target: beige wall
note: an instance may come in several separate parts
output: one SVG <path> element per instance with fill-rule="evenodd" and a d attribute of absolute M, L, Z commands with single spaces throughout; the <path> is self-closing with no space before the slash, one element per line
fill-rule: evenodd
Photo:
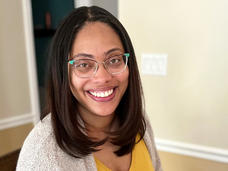
<path fill-rule="evenodd" d="M 136 51 L 137 61 L 141 70 L 141 55 L 144 53 L 164 53 L 168 54 L 167 76 L 162 76 L 144 75 L 141 73 L 146 102 L 146 110 L 150 117 L 155 134 L 157 138 L 190 144 L 213 147 L 228 151 L 228 138 L 227 134 L 228 126 L 228 81 L 227 77 L 228 71 L 228 50 L 227 46 L 228 38 L 228 0 L 174 0 L 170 1 L 158 0 L 146 0 L 142 1 L 132 0 L 119 1 L 119 18 L 129 33 Z M 170 153 L 160 152 L 162 163 L 165 171 L 188 171 L 192 170 L 197 171 L 228 170 L 228 164 L 222 163 Z"/>
<path fill-rule="evenodd" d="M 160 151 L 159 153 L 164 171 L 227 171 L 228 169 L 228 164 L 218 162 L 202 159 L 185 156 L 180 155 L 171 153 L 163 152 Z"/>
<path fill-rule="evenodd" d="M 14 125 L 19 125 L 24 121 L 19 118 L 24 115 L 25 116 L 32 115 L 30 103 L 31 100 L 29 92 L 28 72 L 27 69 L 27 60 L 25 42 L 22 5 L 22 1 L 14 0 L 10 1 L 6 0 L 0 0 L 0 22 L 1 20 L 0 29 L 0 156 L 8 153 L 20 148 L 25 138 L 30 130 L 32 129 L 33 125 L 32 123 L 19 126 Z"/>
<path fill-rule="evenodd" d="M 137 56 L 138 61 L 140 65 L 141 53 L 168 53 L 168 61 L 167 76 L 154 76 L 142 75 L 143 84 L 146 100 L 146 108 L 154 128 L 157 137 L 165 139 L 215 147 L 224 149 L 228 149 L 228 138 L 227 134 L 228 126 L 228 81 L 227 77 L 228 69 L 228 52 L 227 48 L 228 34 L 228 22 L 227 18 L 228 14 L 228 0 L 191 0 L 176 0 L 168 1 L 146 0 L 143 1 L 129 0 L 119 1 L 119 15 L 120 19 L 128 31 L 133 41 Z"/>
<path fill-rule="evenodd" d="M 0 120 L 15 116 L 17 116 L 30 113 L 31 111 L 29 92 L 26 56 L 25 44 L 24 35 L 24 30 L 22 14 L 22 2 L 17 0 L 10 1 L 6 0 L 0 0 L 0 19 L 1 23 L 0 30 L 0 79 Z"/>

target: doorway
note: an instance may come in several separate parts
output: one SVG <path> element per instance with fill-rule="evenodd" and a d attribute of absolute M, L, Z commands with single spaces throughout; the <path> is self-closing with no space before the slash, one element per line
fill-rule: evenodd
<path fill-rule="evenodd" d="M 68 13 L 74 9 L 74 1 L 72 0 L 68 0 L 64 1 L 60 0 L 32 0 L 31 2 L 33 19 L 34 39 L 35 52 L 36 60 L 37 75 L 38 81 L 39 99 L 40 105 L 40 111 L 43 112 L 45 108 L 45 85 L 47 73 L 48 49 L 51 42 L 52 38 L 55 33 L 56 29 L 58 25 L 61 21 Z"/>

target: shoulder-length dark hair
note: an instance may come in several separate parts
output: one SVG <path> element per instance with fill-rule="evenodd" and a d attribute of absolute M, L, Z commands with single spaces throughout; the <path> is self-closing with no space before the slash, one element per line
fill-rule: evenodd
<path fill-rule="evenodd" d="M 81 7 L 72 11 L 63 21 L 58 28 L 52 40 L 49 53 L 49 63 L 47 83 L 47 112 L 41 115 L 41 120 L 49 113 L 51 113 L 51 117 L 54 133 L 57 143 L 61 149 L 70 155 L 76 157 L 82 157 L 98 150 L 94 149 L 105 142 L 107 140 L 100 141 L 98 142 L 91 139 L 85 134 L 85 129 L 78 119 L 78 115 L 79 115 L 77 102 L 70 89 L 70 83 L 68 73 L 68 65 L 67 63 L 68 57 L 72 50 L 72 44 L 77 34 L 83 26 L 87 23 L 100 21 L 107 24 L 116 31 L 122 42 L 125 52 L 130 53 L 129 64 L 128 62 L 129 72 L 129 81 L 128 86 L 115 112 L 120 122 L 120 127 L 114 132 L 109 133 L 115 138 L 111 138 L 113 144 L 121 147 L 116 152 L 115 150 L 116 155 L 121 156 L 131 152 L 135 144 L 135 137 L 139 132 L 141 139 L 144 135 L 146 127 L 144 117 L 144 105 L 142 87 L 133 47 L 128 34 L 120 22 L 111 14 L 107 11 L 99 7 L 93 6 L 91 7 Z"/>

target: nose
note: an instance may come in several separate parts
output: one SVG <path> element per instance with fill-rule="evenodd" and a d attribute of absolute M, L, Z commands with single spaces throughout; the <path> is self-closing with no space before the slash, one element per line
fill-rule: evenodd
<path fill-rule="evenodd" d="M 94 77 L 96 81 L 102 82 L 104 83 L 110 81 L 112 79 L 112 75 L 108 72 L 103 64 L 104 63 L 99 63 L 98 67 L 97 72 L 96 72 Z"/>

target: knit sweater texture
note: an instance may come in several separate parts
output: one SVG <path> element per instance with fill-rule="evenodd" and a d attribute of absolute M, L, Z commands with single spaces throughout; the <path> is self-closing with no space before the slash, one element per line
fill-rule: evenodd
<path fill-rule="evenodd" d="M 41 121 L 37 124 L 29 134 L 24 142 L 23 146 L 20 153 L 18 161 L 16 170 L 19 171 L 97 171 L 96 164 L 93 155 L 91 154 L 85 157 L 79 159 L 71 156 L 64 152 L 58 145 L 55 138 L 51 122 L 51 114 L 49 114 Z M 145 134 L 143 138 L 149 152 L 155 171 L 162 171 L 160 160 L 155 146 L 153 132 L 147 117 L 146 118 L 146 125 L 147 125 Z"/>

